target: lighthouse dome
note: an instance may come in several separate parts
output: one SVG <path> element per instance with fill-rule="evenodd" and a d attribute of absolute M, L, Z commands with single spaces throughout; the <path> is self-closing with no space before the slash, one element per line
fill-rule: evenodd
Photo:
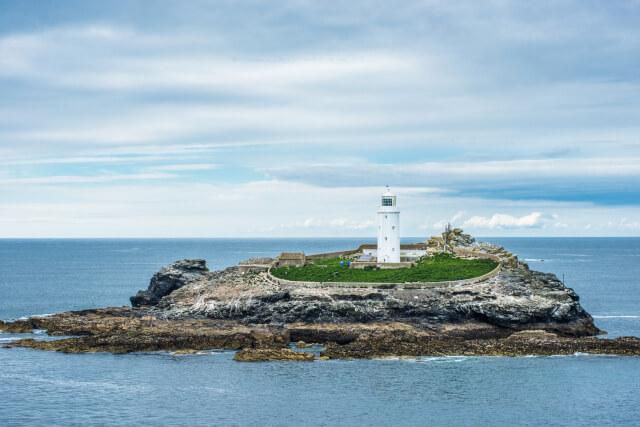
<path fill-rule="evenodd" d="M 387 187 L 381 198 L 381 207 L 385 208 L 396 207 L 396 195 Z"/>

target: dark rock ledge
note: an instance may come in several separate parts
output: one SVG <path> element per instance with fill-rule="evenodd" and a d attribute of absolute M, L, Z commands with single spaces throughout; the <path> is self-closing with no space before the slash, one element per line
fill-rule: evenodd
<path fill-rule="evenodd" d="M 130 298 L 131 303 L 133 307 L 155 305 L 159 302 L 161 298 L 169 294 L 175 290 L 201 277 L 209 271 L 204 260 L 200 259 L 194 260 L 184 260 L 178 261 L 162 269 L 153 276 L 147 290 L 142 290 Z"/>
<path fill-rule="evenodd" d="M 5 331 L 22 332 L 29 331 L 33 328 L 46 329 L 50 335 L 75 336 L 51 341 L 24 339 L 9 343 L 4 347 L 22 347 L 71 353 L 107 352 L 120 353 L 155 351 L 170 351 L 188 353 L 209 349 L 243 350 L 235 359 L 242 361 L 271 360 L 312 360 L 312 353 L 299 353 L 289 349 L 289 344 L 301 341 L 317 343 L 325 345 L 324 358 L 372 358 L 394 356 L 497 355 L 513 356 L 588 353 L 635 356 L 640 355 L 640 339 L 633 337 L 625 337 L 608 340 L 595 337 L 569 337 L 539 330 L 514 331 L 475 322 L 469 322 L 432 329 L 400 322 L 291 324 L 287 325 L 246 325 L 233 321 L 202 319 L 167 320 L 159 318 L 147 311 L 123 307 L 62 313 L 51 316 L 18 321 L 2 325 Z"/>

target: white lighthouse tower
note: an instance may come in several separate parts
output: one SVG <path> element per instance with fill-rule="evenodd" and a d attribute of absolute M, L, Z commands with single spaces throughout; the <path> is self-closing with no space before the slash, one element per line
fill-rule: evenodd
<path fill-rule="evenodd" d="M 377 251 L 377 263 L 400 263 L 400 248 L 399 217 L 400 213 L 397 208 L 396 201 L 396 196 L 390 190 L 388 186 L 386 192 L 382 195 L 380 208 L 378 211 L 378 228 Z"/>

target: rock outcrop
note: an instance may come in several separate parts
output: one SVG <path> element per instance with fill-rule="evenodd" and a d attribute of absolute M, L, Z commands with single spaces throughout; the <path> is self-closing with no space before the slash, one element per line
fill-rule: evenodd
<path fill-rule="evenodd" d="M 233 360 L 244 362 L 280 361 L 313 361 L 315 358 L 312 353 L 304 352 L 297 352 L 287 348 L 271 349 L 259 349 L 250 348 L 246 349 L 243 349 L 236 353 Z"/>
<path fill-rule="evenodd" d="M 469 247 L 475 243 L 475 239 L 471 235 L 464 233 L 462 229 L 458 228 L 452 228 L 448 227 L 440 236 L 432 236 L 427 242 L 427 246 L 432 250 L 440 252 L 452 252 L 452 249 L 456 247 Z"/>
<path fill-rule="evenodd" d="M 235 322 L 219 321 L 208 319 L 163 320 L 156 317 L 145 309 L 133 309 L 124 307 L 67 312 L 45 317 L 35 317 L 25 320 L 19 320 L 10 324 L 22 329 L 29 327 L 37 329 L 46 329 L 50 336 L 72 336 L 74 337 L 51 340 L 42 340 L 26 339 L 16 341 L 8 345 L 72 353 L 102 352 L 123 353 L 149 351 L 177 351 L 186 352 L 210 349 L 273 348 L 281 348 L 289 343 L 288 332 L 282 328 L 266 325 L 254 325 L 250 327 Z"/>
<path fill-rule="evenodd" d="M 134 296 L 130 298 L 132 306 L 136 307 L 145 306 L 152 306 L 157 304 L 161 298 L 182 287 L 190 283 L 206 278 L 208 271 L 205 260 L 197 259 L 192 260 L 183 260 L 175 262 L 157 272 L 152 278 L 149 286 L 147 290 L 140 291 Z"/>
<path fill-rule="evenodd" d="M 165 318 L 180 319 L 199 317 L 240 321 L 249 324 L 276 324 L 332 322 L 389 322 L 398 321 L 433 326 L 441 324 L 479 321 L 494 326 L 518 330 L 534 327 L 570 336 L 594 335 L 599 332 L 589 314 L 583 309 L 575 292 L 565 286 L 554 275 L 530 271 L 526 266 L 503 269 L 497 276 L 480 283 L 437 286 L 420 289 L 399 289 L 316 287 L 305 287 L 294 285 L 282 285 L 271 280 L 266 273 L 242 273 L 231 267 L 207 281 L 198 281 L 182 287 L 162 299 L 158 305 L 158 315 Z"/>
<path fill-rule="evenodd" d="M 640 339 L 633 337 L 622 337 L 610 340 L 593 337 L 569 338 L 546 332 L 533 330 L 514 333 L 507 337 L 463 339 L 445 335 L 431 335 L 418 331 L 387 331 L 383 330 L 361 335 L 357 340 L 347 344 L 328 343 L 322 355 L 329 358 L 348 359 L 389 357 L 444 356 L 458 355 L 473 356 L 515 356 L 538 355 L 573 355 L 577 353 L 603 354 L 633 356 L 640 356 Z"/>

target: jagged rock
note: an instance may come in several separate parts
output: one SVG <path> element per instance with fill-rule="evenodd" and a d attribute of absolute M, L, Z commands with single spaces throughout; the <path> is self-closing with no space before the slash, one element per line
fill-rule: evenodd
<path fill-rule="evenodd" d="M 452 252 L 454 248 L 465 248 L 474 244 L 475 240 L 471 235 L 464 233 L 461 228 L 455 228 L 451 229 L 447 229 L 439 236 L 433 236 L 427 241 L 427 245 L 429 248 L 438 252 L 444 252 L 442 251 Z"/>
<path fill-rule="evenodd" d="M 312 353 L 304 352 L 297 352 L 287 348 L 271 349 L 260 349 L 248 348 L 239 351 L 234 355 L 234 360 L 244 362 L 276 361 L 313 361 L 315 358 Z"/>
<path fill-rule="evenodd" d="M 434 286 L 421 289 L 390 289 L 311 287 L 278 284 L 270 280 L 266 273 L 243 275 L 236 269 L 230 268 L 209 278 L 186 285 L 163 298 L 159 306 L 159 315 L 174 319 L 202 317 L 240 321 L 249 324 L 271 323 L 276 324 L 334 322 L 384 322 L 397 321 L 417 323 L 442 323 L 478 321 L 497 326 L 519 330 L 530 325 L 566 335 L 592 335 L 599 332 L 592 319 L 581 306 L 574 291 L 566 287 L 552 274 L 533 272 L 521 266 L 504 269 L 496 276 L 483 282 L 470 284 Z"/>
<path fill-rule="evenodd" d="M 326 346 L 322 356 L 330 358 L 348 359 L 399 356 L 437 356 L 460 355 L 489 356 L 559 355 L 571 355 L 576 353 L 609 354 L 632 356 L 640 356 L 640 339 L 633 337 L 623 337 L 609 340 L 592 337 L 570 338 L 562 337 L 543 331 L 526 331 L 515 333 L 507 337 L 496 336 L 489 338 L 457 338 L 451 335 L 427 334 L 419 330 L 405 330 L 383 329 L 379 331 L 361 334 L 356 340 L 344 345 L 330 342 Z"/>
<path fill-rule="evenodd" d="M 22 319 L 12 322 L 6 322 L 0 321 L 0 331 L 11 333 L 28 333 L 35 329 L 39 329 L 31 318 L 29 319 Z"/>
<path fill-rule="evenodd" d="M 25 339 L 16 341 L 8 345 L 72 353 L 100 352 L 123 353 L 146 351 L 195 351 L 215 348 L 226 349 L 239 349 L 247 347 L 267 348 L 284 346 L 289 342 L 288 331 L 278 327 L 257 325 L 249 327 L 238 323 L 205 319 L 162 320 L 145 310 L 126 308 L 113 308 L 61 313 L 50 316 L 30 319 L 27 323 L 39 329 L 46 329 L 49 335 L 73 336 L 74 337 L 48 341 Z"/>
<path fill-rule="evenodd" d="M 189 283 L 203 279 L 209 271 L 204 260 L 199 259 L 189 260 L 184 260 L 175 262 L 157 272 L 152 278 L 148 289 L 144 291 L 140 291 L 134 296 L 130 298 L 132 306 L 136 307 L 143 306 L 152 306 L 158 304 L 161 298 Z"/>

